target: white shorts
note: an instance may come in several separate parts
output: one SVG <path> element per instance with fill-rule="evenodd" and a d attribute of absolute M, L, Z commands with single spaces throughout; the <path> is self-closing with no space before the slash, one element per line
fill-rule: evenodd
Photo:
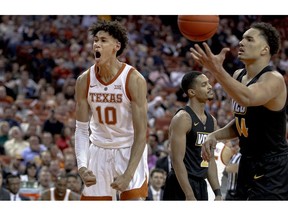
<path fill-rule="evenodd" d="M 148 154 L 146 146 L 141 159 L 136 170 L 134 175 L 126 191 L 117 193 L 118 192 L 109 185 L 114 181 L 114 179 L 125 172 L 130 158 L 131 147 L 115 149 L 107 148 L 102 148 L 95 145 L 91 143 L 89 150 L 88 169 L 92 171 L 95 174 L 97 183 L 89 187 L 84 186 L 83 192 L 82 193 L 81 200 L 115 200 L 119 199 L 123 200 L 128 199 L 135 199 L 144 198 L 147 196 L 148 186 L 148 181 L 149 173 L 147 160 Z"/>

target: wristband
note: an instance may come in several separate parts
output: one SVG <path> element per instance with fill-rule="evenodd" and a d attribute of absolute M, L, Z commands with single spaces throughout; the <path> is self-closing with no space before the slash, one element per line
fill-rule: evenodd
<path fill-rule="evenodd" d="M 217 196 L 222 196 L 221 191 L 220 189 L 217 189 L 213 190 L 213 191 L 216 197 Z"/>

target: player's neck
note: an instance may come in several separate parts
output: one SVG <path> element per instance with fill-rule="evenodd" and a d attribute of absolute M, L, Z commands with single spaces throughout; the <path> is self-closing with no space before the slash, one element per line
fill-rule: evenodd
<path fill-rule="evenodd" d="M 190 107 L 193 111 L 198 117 L 205 116 L 205 103 L 201 103 L 190 100 L 188 104 L 189 104 Z"/>
<path fill-rule="evenodd" d="M 112 63 L 109 63 L 101 65 L 95 65 L 95 72 L 104 82 L 108 82 L 114 78 L 114 77 L 119 71 L 122 68 L 123 64 L 123 63 L 117 60 Z"/>
<path fill-rule="evenodd" d="M 247 72 L 247 76 L 250 80 L 251 79 L 256 76 L 256 75 L 262 71 L 262 69 L 268 65 L 269 65 L 269 61 L 263 61 L 257 60 L 259 61 L 255 61 L 252 63 L 245 63 L 245 68 Z"/>

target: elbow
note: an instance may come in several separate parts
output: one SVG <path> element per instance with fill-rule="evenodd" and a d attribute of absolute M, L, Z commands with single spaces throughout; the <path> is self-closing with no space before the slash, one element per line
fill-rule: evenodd
<path fill-rule="evenodd" d="M 251 106 L 251 99 L 247 96 L 246 96 L 236 99 L 235 97 L 235 100 L 238 104 L 239 105 L 243 107 L 246 107 Z"/>

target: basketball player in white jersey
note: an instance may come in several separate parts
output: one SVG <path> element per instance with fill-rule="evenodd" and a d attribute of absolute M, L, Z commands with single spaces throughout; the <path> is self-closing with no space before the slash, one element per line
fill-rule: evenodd
<path fill-rule="evenodd" d="M 127 44 L 128 40 L 126 30 L 118 21 L 99 21 L 90 28 L 90 32 L 94 38 L 93 47 L 95 62 L 91 67 L 78 77 L 76 85 L 76 116 L 75 149 L 79 173 L 85 185 L 81 196 L 81 200 L 144 200 L 147 195 L 148 189 L 148 180 L 149 174 L 147 160 L 146 131 L 147 129 L 147 101 L 146 97 L 147 89 L 146 82 L 143 76 L 133 67 L 118 60 L 117 56 L 121 55 Z"/>

